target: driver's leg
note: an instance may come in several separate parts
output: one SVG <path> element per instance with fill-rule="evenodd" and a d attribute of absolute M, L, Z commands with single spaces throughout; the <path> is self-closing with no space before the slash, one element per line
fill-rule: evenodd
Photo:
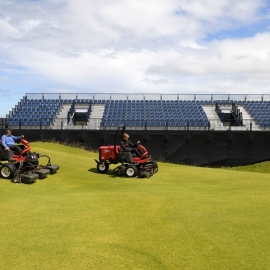
<path fill-rule="evenodd" d="M 141 153 L 140 152 L 137 148 L 134 148 L 129 152 L 134 153 L 139 157 L 141 157 Z"/>
<path fill-rule="evenodd" d="M 11 145 L 13 146 L 9 146 L 10 150 L 17 152 L 20 154 L 22 151 L 22 149 L 17 145 Z"/>

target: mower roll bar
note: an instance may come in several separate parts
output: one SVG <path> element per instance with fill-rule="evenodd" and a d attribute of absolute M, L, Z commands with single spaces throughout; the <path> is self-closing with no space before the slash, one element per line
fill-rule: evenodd
<path fill-rule="evenodd" d="M 115 138 L 114 141 L 114 153 L 116 157 L 117 152 L 116 151 L 116 147 L 118 135 L 120 129 L 122 128 L 121 137 L 122 139 L 123 135 L 123 134 L 125 130 L 126 126 L 125 125 L 123 126 L 119 126 L 116 132 Z"/>

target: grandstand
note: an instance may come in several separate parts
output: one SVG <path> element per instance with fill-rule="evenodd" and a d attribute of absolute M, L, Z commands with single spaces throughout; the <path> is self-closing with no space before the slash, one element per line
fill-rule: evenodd
<path fill-rule="evenodd" d="M 215 130 L 270 130 L 270 95 L 206 95 L 151 94 L 56 94 L 28 93 L 18 103 L 6 117 L 7 125 L 12 128 L 43 129 L 87 129 L 92 130 L 113 129 L 117 126 L 124 124 L 131 129 L 176 130 L 204 130 L 208 129 Z"/>
<path fill-rule="evenodd" d="M 126 129 L 134 140 L 139 140 L 145 144 L 152 157 L 157 160 L 162 160 L 177 163 L 206 166 L 233 166 L 251 164 L 262 161 L 270 160 L 270 95 L 213 95 L 203 94 L 199 95 L 177 94 L 97 94 L 89 93 L 85 94 L 57 93 L 27 93 L 0 123 L 3 130 L 7 126 L 13 129 L 15 134 L 24 134 L 30 141 L 55 139 L 55 141 L 81 143 L 90 149 L 97 149 L 102 145 L 111 145 L 115 140 L 116 131 L 118 126 L 126 125 Z"/>

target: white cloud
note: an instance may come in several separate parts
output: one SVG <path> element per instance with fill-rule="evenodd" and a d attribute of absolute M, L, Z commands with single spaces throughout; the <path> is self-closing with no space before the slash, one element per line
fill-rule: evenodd
<path fill-rule="evenodd" d="M 10 0 L 1 0 L 0 5 L 0 79 L 3 84 L 2 89 L 18 90 L 25 89 L 44 91 L 65 91 L 69 89 L 90 92 L 155 92 L 165 93 L 174 92 L 212 93 L 217 92 L 230 93 L 234 91 L 245 93 L 255 92 L 265 93 L 270 90 L 269 78 L 270 66 L 270 34 L 261 30 L 259 34 L 246 38 L 236 36 L 222 40 L 215 40 L 215 33 L 226 30 L 240 29 L 244 27 L 251 27 L 261 20 L 269 20 L 267 11 L 261 12 L 270 8 L 265 0 L 221 0 L 217 1 L 207 0 L 148 0 L 129 1 L 119 0 L 114 1 L 104 0 L 46 0 L 42 1 Z M 211 34 L 212 40 L 205 39 Z"/>
<path fill-rule="evenodd" d="M 243 39 L 230 39 L 219 41 L 214 41 L 208 44 L 204 49 L 198 50 L 187 50 L 177 51 L 169 57 L 167 53 L 166 61 L 157 65 L 153 65 L 147 70 L 151 74 L 157 74 L 169 76 L 197 76 L 220 75 L 248 75 L 261 78 L 264 77 L 268 80 L 270 71 L 270 34 L 268 33 L 255 35 L 255 37 Z"/>
<path fill-rule="evenodd" d="M 188 39 L 195 43 L 198 38 L 202 38 L 208 33 L 220 30 L 242 21 L 249 23 L 257 18 L 256 10 L 260 7 L 262 1 L 244 0 L 240 1 L 226 0 L 214 1 L 208 0 L 200 1 L 184 0 L 180 1 L 172 0 L 126 1 L 110 1 L 106 0 L 96 1 L 79 0 L 75 1 L 50 1 L 16 1 L 15 5 L 10 5 L 10 1 L 2 1 L 0 4 L 5 12 L 4 21 L 7 25 L 6 29 L 12 28 L 21 34 L 20 42 L 40 50 L 52 50 L 58 52 L 63 48 L 67 52 L 98 49 L 102 47 L 111 47 L 123 49 L 130 48 L 139 49 L 160 46 L 165 44 L 172 47 Z"/>

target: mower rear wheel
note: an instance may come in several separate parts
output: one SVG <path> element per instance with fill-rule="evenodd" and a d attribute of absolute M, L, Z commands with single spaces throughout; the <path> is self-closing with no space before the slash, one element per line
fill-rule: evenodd
<path fill-rule="evenodd" d="M 102 173 L 106 173 L 107 172 L 109 168 L 109 164 L 106 162 L 102 163 L 98 163 L 97 165 L 97 168 L 98 172 Z"/>
<path fill-rule="evenodd" d="M 126 167 L 125 174 L 127 177 L 136 177 L 138 174 L 138 169 L 137 167 L 132 165 L 129 165 Z"/>
<path fill-rule="evenodd" d="M 9 179 L 13 178 L 14 175 L 17 169 L 15 165 L 12 163 L 5 163 L 7 164 L 3 164 L 0 168 L 0 171 L 1 177 L 5 179 Z"/>

